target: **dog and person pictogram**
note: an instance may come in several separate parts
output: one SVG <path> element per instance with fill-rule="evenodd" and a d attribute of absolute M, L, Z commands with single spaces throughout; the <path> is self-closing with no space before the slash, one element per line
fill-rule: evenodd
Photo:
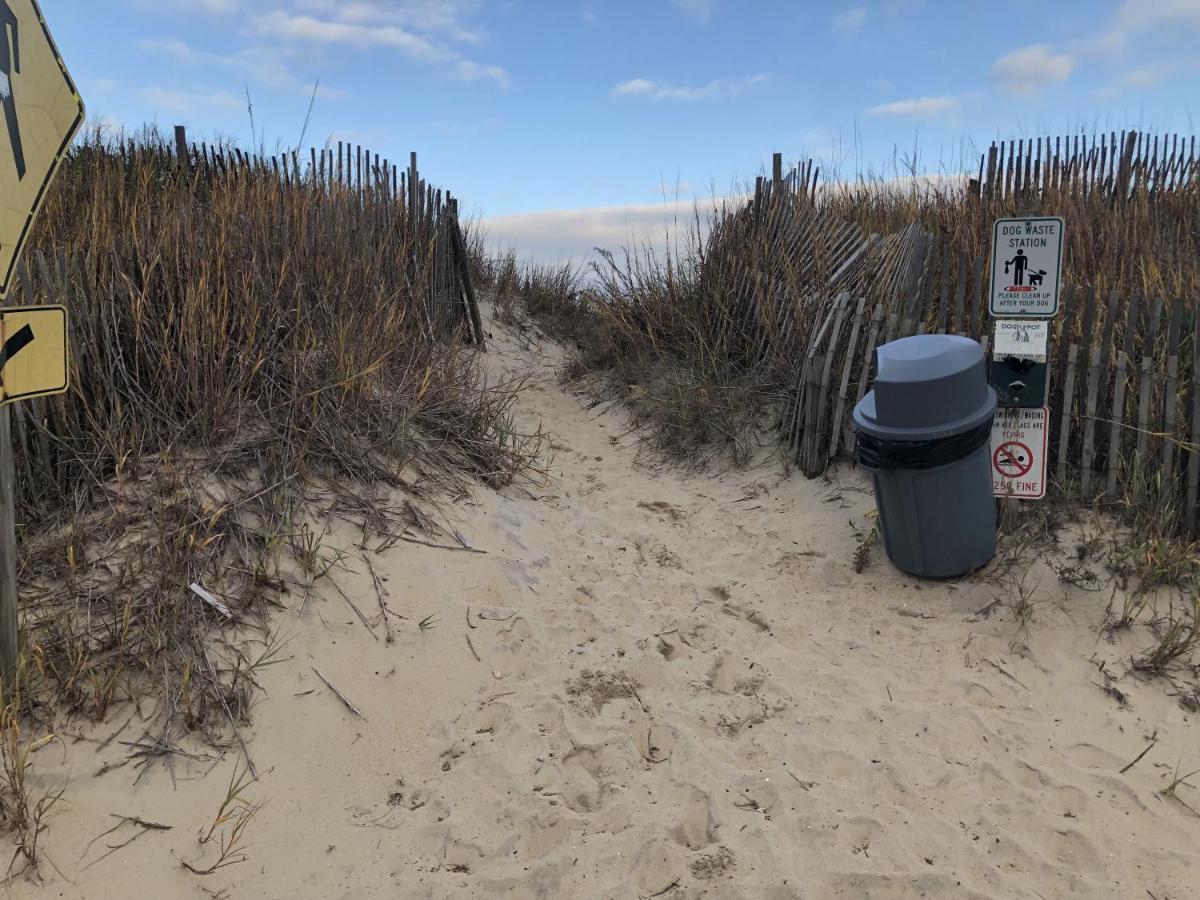
<path fill-rule="evenodd" d="M 1022 249 L 1018 249 L 1014 257 L 1004 262 L 1004 273 L 1009 275 L 1011 266 L 1013 277 L 1013 285 L 1008 287 L 1010 291 L 1025 285 L 1025 281 L 1028 269 L 1029 287 L 1041 286 L 1043 280 L 1047 273 L 1045 269 L 1029 270 L 1030 263 L 1029 258 Z"/>

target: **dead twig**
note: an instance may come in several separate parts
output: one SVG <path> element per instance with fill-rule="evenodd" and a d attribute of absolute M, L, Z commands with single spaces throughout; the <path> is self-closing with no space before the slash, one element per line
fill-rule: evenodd
<path fill-rule="evenodd" d="M 397 535 L 398 539 L 406 542 L 443 550 L 460 551 L 486 555 L 488 551 L 468 546 L 459 546 L 440 544 L 419 539 L 405 535 Z"/>
<path fill-rule="evenodd" d="M 1148 754 L 1151 749 L 1155 746 L 1158 741 L 1157 730 L 1152 734 L 1148 745 L 1132 761 L 1119 770 L 1119 774 L 1124 774 L 1131 769 Z"/>
<path fill-rule="evenodd" d="M 394 634 L 388 620 L 388 612 L 384 598 L 387 592 L 368 557 L 364 554 L 363 559 L 372 578 L 375 589 L 385 631 L 385 643 L 391 645 L 394 641 Z"/>
<path fill-rule="evenodd" d="M 350 711 L 355 715 L 364 721 L 368 721 L 364 714 L 313 665 L 312 669 L 318 676 L 346 707 Z"/>

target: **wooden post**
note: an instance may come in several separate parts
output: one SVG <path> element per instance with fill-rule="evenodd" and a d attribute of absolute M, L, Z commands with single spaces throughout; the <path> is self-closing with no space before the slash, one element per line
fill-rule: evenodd
<path fill-rule="evenodd" d="M 1150 309 L 1150 319 L 1146 329 L 1140 373 L 1136 449 L 1135 461 L 1143 475 L 1148 470 L 1147 457 L 1149 446 L 1150 411 L 1153 393 L 1151 379 L 1154 368 L 1154 358 L 1157 337 L 1164 301 L 1159 297 Z"/>
<path fill-rule="evenodd" d="M 0 407 L 0 674 L 3 678 L 5 703 L 10 699 L 8 692 L 16 672 L 18 653 L 18 599 L 16 570 L 15 497 L 10 415 L 10 406 Z"/>
<path fill-rule="evenodd" d="M 842 437 L 844 421 L 843 415 L 847 398 L 847 390 L 865 310 L 865 297 L 860 297 L 857 304 L 850 336 L 843 363 L 843 368 L 834 411 L 831 421 L 831 441 L 829 449 L 829 458 L 833 459 L 836 455 L 839 441 Z"/>
<path fill-rule="evenodd" d="M 970 292 L 969 325 L 966 333 L 968 337 L 982 336 L 987 327 L 983 323 L 985 317 L 981 309 L 982 301 L 981 295 L 984 257 L 980 255 L 975 257 L 973 265 L 970 286 Z"/>
<path fill-rule="evenodd" d="M 1082 453 L 1081 457 L 1080 496 L 1086 500 L 1090 499 L 1092 468 L 1094 459 L 1096 423 L 1095 417 L 1097 404 L 1101 361 L 1101 348 L 1093 347 L 1090 352 L 1087 377 Z"/>
<path fill-rule="evenodd" d="M 1113 399 L 1110 409 L 1111 419 L 1108 452 L 1108 469 L 1105 493 L 1109 499 L 1115 499 L 1121 456 L 1121 433 L 1124 420 L 1125 397 L 1127 386 L 1127 356 L 1124 350 L 1118 350 Z"/>
<path fill-rule="evenodd" d="M 1057 460 L 1056 479 L 1061 489 L 1065 486 L 1066 480 L 1068 451 L 1070 438 L 1077 360 L 1080 350 L 1078 343 L 1071 343 L 1069 348 L 1065 381 L 1060 416 L 1059 447 Z"/>
<path fill-rule="evenodd" d="M 180 166 L 183 170 L 188 171 L 190 167 L 185 125 L 176 125 L 174 131 L 177 159 Z"/>
<path fill-rule="evenodd" d="M 1193 445 L 1189 456 L 1187 468 L 1187 485 L 1185 515 L 1185 522 L 1188 532 L 1194 532 L 1196 528 L 1198 498 L 1200 498 L 1200 313 L 1196 313 L 1194 326 L 1192 376 L 1192 417 L 1190 438 Z"/>
<path fill-rule="evenodd" d="M 960 251 L 958 255 L 957 280 L 955 295 L 953 326 L 952 331 L 957 334 L 964 335 L 968 333 L 967 326 L 964 320 L 964 301 L 966 288 L 967 268 L 967 259 L 966 254 Z"/>

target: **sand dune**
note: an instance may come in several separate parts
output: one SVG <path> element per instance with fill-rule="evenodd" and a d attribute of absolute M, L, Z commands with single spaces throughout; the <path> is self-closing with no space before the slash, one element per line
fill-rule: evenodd
<path fill-rule="evenodd" d="M 397 614 L 395 643 L 369 632 L 335 592 L 277 615 L 291 658 L 264 671 L 266 694 L 244 736 L 259 776 L 246 795 L 267 803 L 248 828 L 248 861 L 198 878 L 178 861 L 216 858 L 196 840 L 216 811 L 239 755 L 173 761 L 168 767 L 96 769 L 127 757 L 126 745 L 52 744 L 37 755 L 38 785 L 70 784 L 45 836 L 45 887 L 16 881 L 11 896 L 99 897 L 540 898 L 1174 898 L 1200 897 L 1200 818 L 1156 794 L 1176 765 L 1200 767 L 1195 721 L 1158 682 L 1124 681 L 1125 707 L 1101 690 L 1100 661 L 1116 673 L 1145 634 L 1110 643 L 1097 634 L 1108 596 L 1063 584 L 1044 562 L 1032 567 L 1036 615 L 1023 635 L 1007 610 L 981 611 L 1008 590 L 982 577 L 958 583 L 922 583 L 899 574 L 877 553 L 861 575 L 852 568 L 853 532 L 873 506 L 867 481 L 847 466 L 824 481 L 786 475 L 770 460 L 748 471 L 692 475 L 644 457 L 620 412 L 595 408 L 557 383 L 561 350 L 549 343 L 530 348 L 495 326 L 488 366 L 533 374 L 519 407 L 524 424 L 544 423 L 556 447 L 547 483 L 495 493 L 482 489 L 453 510 L 456 527 L 482 555 L 403 544 L 372 559 Z M 341 587 L 365 613 L 378 609 L 371 575 L 353 558 Z M 99 859 L 139 829 L 131 825 L 87 846 L 116 822 L 112 813 L 169 825 Z M 364 714 L 355 717 L 313 672 L 316 667 Z M 1119 774 L 1155 734 L 1156 747 L 1126 774 Z M 93 732 L 102 740 L 121 723 L 119 718 Z M 358 534 L 349 528 L 334 537 L 351 547 Z"/>

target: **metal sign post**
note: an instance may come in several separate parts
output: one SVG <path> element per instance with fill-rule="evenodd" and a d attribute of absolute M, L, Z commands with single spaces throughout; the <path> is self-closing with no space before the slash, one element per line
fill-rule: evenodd
<path fill-rule="evenodd" d="M 0 0 L 0 143 L 0 302 L 7 297 L 34 221 L 66 151 L 84 121 L 84 105 L 56 47 L 36 0 Z M 15 492 L 9 402 L 63 392 L 67 386 L 67 316 L 64 307 L 0 309 L 0 444 L 0 672 L 7 687 L 15 673 L 18 657 L 18 633 L 15 522 Z"/>

